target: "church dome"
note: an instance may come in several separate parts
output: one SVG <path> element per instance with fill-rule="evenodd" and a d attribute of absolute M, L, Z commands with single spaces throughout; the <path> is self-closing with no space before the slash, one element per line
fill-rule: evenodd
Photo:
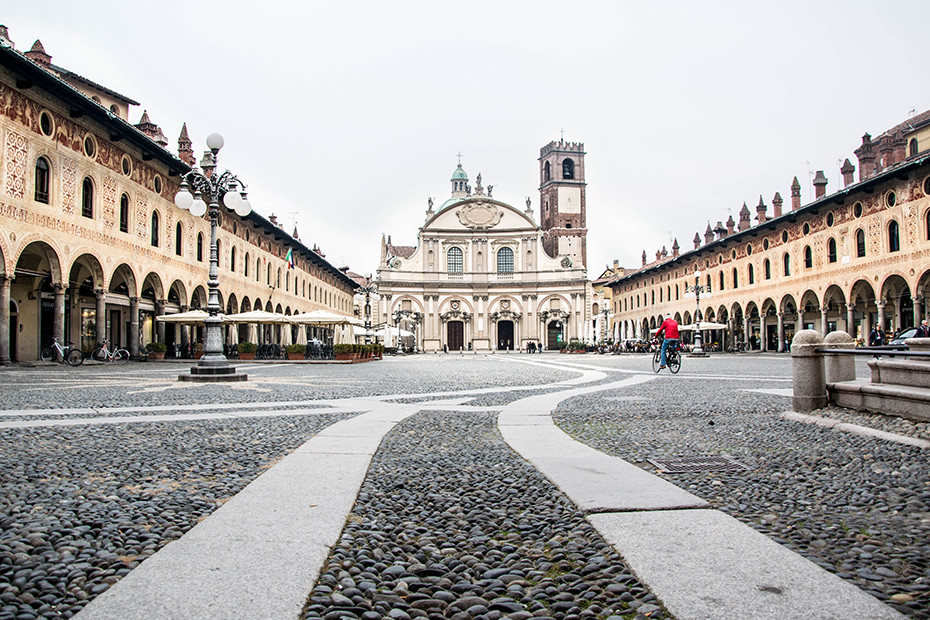
<path fill-rule="evenodd" d="M 461 163 L 459 163 L 451 178 L 452 181 L 459 180 L 468 180 L 467 174 L 462 167 Z"/>

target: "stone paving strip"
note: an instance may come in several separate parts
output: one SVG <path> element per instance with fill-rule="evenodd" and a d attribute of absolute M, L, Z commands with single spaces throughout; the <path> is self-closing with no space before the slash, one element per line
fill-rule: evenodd
<path fill-rule="evenodd" d="M 785 419 L 820 426 L 867 437 L 871 437 L 926 449 L 930 449 L 930 441 L 905 435 L 878 430 L 860 425 L 846 423 L 835 419 L 819 416 L 803 414 L 791 410 L 780 415 Z"/>
<path fill-rule="evenodd" d="M 662 479 L 616 457 L 610 457 L 572 439 L 554 425 L 551 414 L 562 400 L 596 391 L 621 389 L 646 381 L 649 377 L 635 377 L 604 385 L 584 387 L 522 399 L 504 407 L 498 419 L 503 438 L 588 514 L 588 519 L 679 620 L 731 619 L 837 618 L 871 620 L 904 617 L 865 592 L 721 512 L 698 508 L 708 503 Z"/>

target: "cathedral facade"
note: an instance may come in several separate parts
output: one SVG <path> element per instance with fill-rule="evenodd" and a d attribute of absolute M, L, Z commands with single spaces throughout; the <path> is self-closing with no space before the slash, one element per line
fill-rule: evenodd
<path fill-rule="evenodd" d="M 590 316 L 589 289 L 586 273 L 586 213 L 583 144 L 557 141 L 540 149 L 540 225 L 536 221 L 529 197 L 524 210 L 493 198 L 491 186 L 483 187 L 479 173 L 473 190 L 461 162 L 451 175 L 451 196 L 435 209 L 431 200 L 415 246 L 398 246 L 383 237 L 376 283 L 381 297 L 373 321 L 398 326 L 414 333 L 417 348 L 424 351 L 497 350 L 526 349 L 529 345 L 556 350 L 561 342 L 583 337 Z"/>

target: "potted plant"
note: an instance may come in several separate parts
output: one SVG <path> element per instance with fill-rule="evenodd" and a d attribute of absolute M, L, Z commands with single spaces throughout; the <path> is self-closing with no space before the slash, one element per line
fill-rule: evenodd
<path fill-rule="evenodd" d="M 157 342 L 151 342 L 146 345 L 149 359 L 154 360 L 159 360 L 164 359 L 167 350 L 167 346 L 165 343 Z"/>
<path fill-rule="evenodd" d="M 374 344 L 374 354 L 377 360 L 383 359 L 384 348 L 384 344 Z"/>
<path fill-rule="evenodd" d="M 336 360 L 344 361 L 351 360 L 353 355 L 353 344 L 335 344 L 333 347 L 334 356 Z"/>
<path fill-rule="evenodd" d="M 254 360 L 257 347 L 255 343 L 245 341 L 237 345 L 238 356 L 240 360 Z"/>
<path fill-rule="evenodd" d="M 566 353 L 568 349 L 567 350 L 568 345 L 569 344 L 564 341 L 558 341 L 557 346 L 559 353 Z"/>
<path fill-rule="evenodd" d="M 301 360 L 304 358 L 306 351 L 306 345 L 300 344 L 291 344 L 286 346 L 286 350 L 289 360 Z"/>

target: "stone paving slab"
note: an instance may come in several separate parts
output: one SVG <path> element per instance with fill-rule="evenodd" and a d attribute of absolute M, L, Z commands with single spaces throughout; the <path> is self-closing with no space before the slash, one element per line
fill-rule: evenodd
<path fill-rule="evenodd" d="M 297 618 L 330 548 L 338 539 L 374 453 L 385 433 L 394 426 L 385 420 L 399 421 L 414 413 L 417 408 L 379 403 L 378 411 L 333 424 L 280 461 L 181 538 L 170 543 L 85 607 L 76 617 L 85 620 L 150 620 L 155 617 L 188 620 L 208 618 Z M 351 447 L 345 454 L 333 451 L 336 439 Z"/>
<path fill-rule="evenodd" d="M 733 518 L 715 510 L 668 511 L 588 515 L 588 519 L 604 538 L 615 547 L 637 574 L 663 602 L 668 610 L 680 620 L 744 620 L 783 620 L 787 618 L 817 620 L 888 620 L 905 618 L 875 598 Z"/>

